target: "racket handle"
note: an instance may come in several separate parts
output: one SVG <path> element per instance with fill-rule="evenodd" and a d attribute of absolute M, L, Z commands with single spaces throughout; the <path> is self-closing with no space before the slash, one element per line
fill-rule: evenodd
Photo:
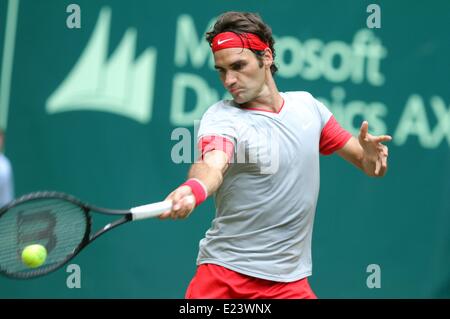
<path fill-rule="evenodd" d="M 159 202 L 140 206 L 135 207 L 130 209 L 131 215 L 132 213 L 132 218 L 133 220 L 137 220 L 155 217 L 166 211 L 171 210 L 172 206 L 172 201 L 161 201 L 163 202 Z"/>

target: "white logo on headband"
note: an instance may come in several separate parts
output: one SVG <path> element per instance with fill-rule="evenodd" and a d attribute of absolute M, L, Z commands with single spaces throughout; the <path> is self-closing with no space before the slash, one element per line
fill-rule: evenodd
<path fill-rule="evenodd" d="M 230 39 L 220 40 L 218 40 L 217 44 L 220 45 L 228 41 L 232 40 L 232 38 L 228 38 Z"/>

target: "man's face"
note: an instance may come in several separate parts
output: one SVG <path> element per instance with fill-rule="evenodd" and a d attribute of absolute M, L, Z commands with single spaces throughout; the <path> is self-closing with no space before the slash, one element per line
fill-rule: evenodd
<path fill-rule="evenodd" d="M 214 53 L 215 67 L 218 71 L 222 82 L 224 86 L 230 93 L 233 97 L 236 103 L 241 104 L 251 101 L 260 95 L 262 90 L 263 90 L 266 78 L 266 69 L 257 58 L 253 52 L 247 49 L 237 48 L 226 48 L 218 51 Z"/>

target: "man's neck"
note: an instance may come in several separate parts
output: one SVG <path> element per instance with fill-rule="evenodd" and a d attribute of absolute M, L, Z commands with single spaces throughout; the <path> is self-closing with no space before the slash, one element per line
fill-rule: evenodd
<path fill-rule="evenodd" d="M 240 107 L 245 108 L 250 108 L 248 109 L 254 108 L 267 111 L 272 112 L 278 113 L 283 105 L 283 99 L 280 94 L 272 78 L 268 82 L 266 86 L 263 90 L 260 96 L 259 96 L 253 100 L 240 105 Z"/>

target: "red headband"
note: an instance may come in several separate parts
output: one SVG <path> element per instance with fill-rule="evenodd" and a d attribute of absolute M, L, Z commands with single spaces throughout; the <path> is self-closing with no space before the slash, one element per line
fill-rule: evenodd
<path fill-rule="evenodd" d="M 233 32 L 224 32 L 218 34 L 213 38 L 212 45 L 211 44 L 213 53 L 220 50 L 228 48 L 245 48 L 257 50 L 264 50 L 269 47 L 268 44 L 263 42 L 257 35 L 250 33 L 237 34 Z"/>

